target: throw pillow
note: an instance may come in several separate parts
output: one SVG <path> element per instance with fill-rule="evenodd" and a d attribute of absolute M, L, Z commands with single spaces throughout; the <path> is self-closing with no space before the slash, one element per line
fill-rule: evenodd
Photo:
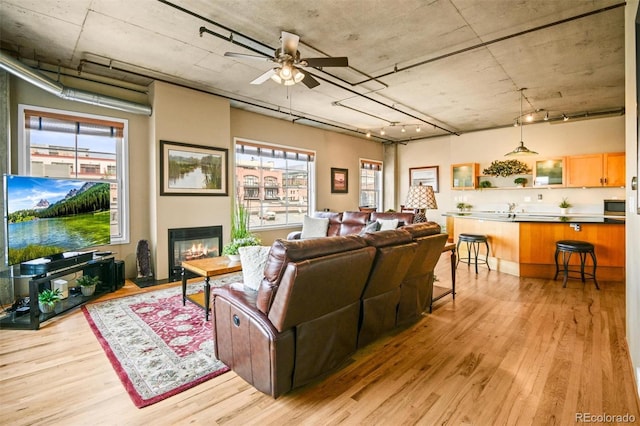
<path fill-rule="evenodd" d="M 380 224 L 380 231 L 396 229 L 398 226 L 398 219 L 387 219 L 389 220 L 381 219 L 377 219 L 377 220 Z"/>
<path fill-rule="evenodd" d="M 358 235 L 362 235 L 361 236 L 367 233 L 377 232 L 380 228 L 381 224 L 377 221 L 372 221 L 367 224 Z"/>
<path fill-rule="evenodd" d="M 329 218 L 313 218 L 305 215 L 303 219 L 303 226 L 302 228 L 301 239 L 314 238 L 322 237 L 326 237 L 329 224 Z"/>
<path fill-rule="evenodd" d="M 244 287 L 253 291 L 257 291 L 264 277 L 264 271 L 270 249 L 268 246 L 247 246 L 238 248 L 241 260 Z"/>

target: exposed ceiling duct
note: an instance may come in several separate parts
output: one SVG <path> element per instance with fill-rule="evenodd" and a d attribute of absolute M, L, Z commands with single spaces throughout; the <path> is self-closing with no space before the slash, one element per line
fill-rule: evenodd
<path fill-rule="evenodd" d="M 83 90 L 66 87 L 61 83 L 53 80 L 41 73 L 36 71 L 10 56 L 0 51 L 0 68 L 1 68 L 41 89 L 64 99 L 85 103 L 132 113 L 146 115 L 150 116 L 152 112 L 151 106 L 137 103 L 112 97 Z"/>

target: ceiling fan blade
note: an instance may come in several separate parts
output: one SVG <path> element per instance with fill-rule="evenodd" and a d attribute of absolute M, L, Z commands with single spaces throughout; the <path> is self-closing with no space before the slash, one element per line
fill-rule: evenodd
<path fill-rule="evenodd" d="M 311 89 L 319 85 L 320 83 L 307 72 L 306 72 L 302 82 L 307 88 Z"/>
<path fill-rule="evenodd" d="M 272 58 L 261 56 L 244 54 L 231 52 L 225 52 L 224 56 L 238 58 L 242 59 L 246 59 L 257 60 L 265 62 L 272 62 L 274 58 Z"/>
<path fill-rule="evenodd" d="M 257 85 L 264 83 L 266 81 L 271 78 L 271 76 L 275 74 L 277 70 L 273 69 L 270 69 L 252 81 L 251 82 L 250 84 Z"/>
<path fill-rule="evenodd" d="M 282 52 L 287 54 L 295 58 L 298 47 L 300 37 L 298 35 L 284 31 L 282 31 L 281 39 L 282 45 Z"/>
<path fill-rule="evenodd" d="M 325 57 L 321 58 L 308 58 L 300 60 L 301 63 L 307 63 L 303 66 L 314 67 L 348 67 L 348 57 Z"/>

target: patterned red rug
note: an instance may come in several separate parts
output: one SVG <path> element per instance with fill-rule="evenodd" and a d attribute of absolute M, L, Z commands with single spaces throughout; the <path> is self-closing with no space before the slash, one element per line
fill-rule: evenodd
<path fill-rule="evenodd" d="M 153 404 L 226 372 L 230 369 L 214 357 L 211 323 L 206 321 L 203 309 L 189 302 L 182 306 L 181 286 L 83 306 L 85 316 L 135 405 L 140 408 Z M 241 281 L 241 272 L 228 275 L 218 280 L 212 280 L 212 286 Z M 202 290 L 202 283 L 189 285 L 188 293 L 193 293 Z"/>

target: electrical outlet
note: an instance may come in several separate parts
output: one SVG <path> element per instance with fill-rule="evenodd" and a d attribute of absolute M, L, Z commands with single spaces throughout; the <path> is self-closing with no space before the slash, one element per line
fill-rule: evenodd
<path fill-rule="evenodd" d="M 543 195 L 541 194 L 537 194 L 537 199 L 541 201 L 543 199 Z"/>

